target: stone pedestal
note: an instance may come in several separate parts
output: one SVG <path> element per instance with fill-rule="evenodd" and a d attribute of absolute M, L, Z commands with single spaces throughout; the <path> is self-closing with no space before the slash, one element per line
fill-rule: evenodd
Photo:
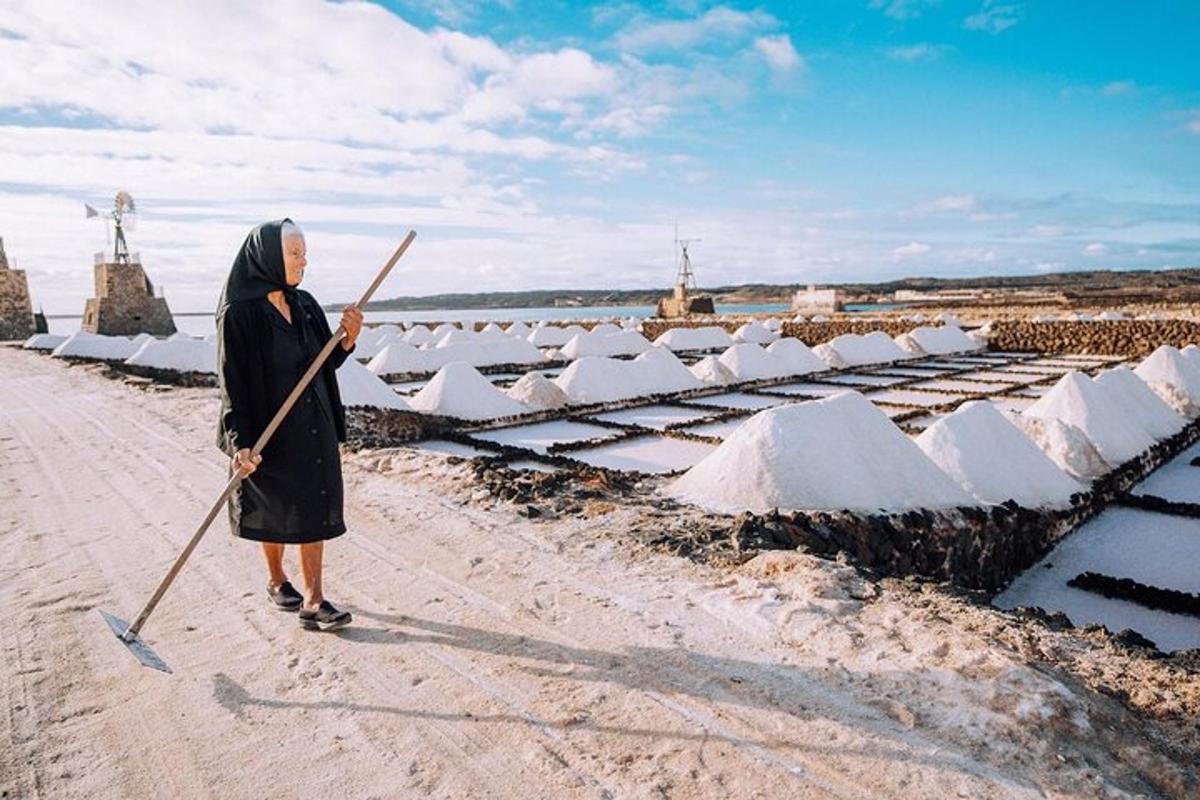
<path fill-rule="evenodd" d="M 86 302 L 81 330 L 97 334 L 130 336 L 145 332 L 155 336 L 169 336 L 177 331 L 165 298 L 154 296 L 153 286 L 140 264 L 135 260 L 128 264 L 107 262 L 95 264 L 95 296 Z"/>
<path fill-rule="evenodd" d="M 23 270 L 10 269 L 3 246 L 3 240 L 0 238 L 0 340 L 23 340 L 36 332 L 26 275 Z"/>

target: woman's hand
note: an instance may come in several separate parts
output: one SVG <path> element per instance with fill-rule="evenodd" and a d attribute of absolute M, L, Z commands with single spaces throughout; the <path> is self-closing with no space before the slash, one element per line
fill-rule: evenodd
<path fill-rule="evenodd" d="M 342 342 L 343 349 L 349 350 L 353 347 L 361 331 L 363 320 L 363 315 L 362 311 L 352 304 L 344 309 L 341 321 L 341 326 L 346 332 L 346 336 Z"/>
<path fill-rule="evenodd" d="M 235 454 L 233 458 L 233 467 L 235 471 L 241 471 L 244 477 L 248 476 L 253 473 L 262 459 L 261 455 L 256 455 L 251 461 L 250 454 L 250 449 L 240 449 Z"/>

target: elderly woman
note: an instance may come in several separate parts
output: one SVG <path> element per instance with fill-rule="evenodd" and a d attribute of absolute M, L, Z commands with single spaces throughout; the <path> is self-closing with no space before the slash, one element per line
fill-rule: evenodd
<path fill-rule="evenodd" d="M 302 232 L 288 219 L 262 224 L 250 232 L 235 259 L 217 312 L 219 385 L 222 401 L 217 445 L 232 458 L 231 470 L 241 470 L 246 476 L 230 503 L 231 528 L 238 537 L 260 542 L 269 575 L 267 593 L 275 607 L 298 612 L 304 628 L 330 630 L 344 626 L 352 620 L 349 612 L 335 608 L 324 596 L 322 584 L 323 542 L 345 533 L 339 442 L 345 440 L 345 419 L 335 371 L 349 357 L 361 329 L 362 313 L 353 305 L 344 310 L 341 322 L 347 333 L 283 421 L 260 455 L 251 460 L 249 450 L 332 334 L 321 307 L 309 293 L 296 289 L 303 279 L 306 262 L 306 244 Z M 283 567 L 284 546 L 298 544 L 305 594 L 301 595 L 289 582 Z"/>

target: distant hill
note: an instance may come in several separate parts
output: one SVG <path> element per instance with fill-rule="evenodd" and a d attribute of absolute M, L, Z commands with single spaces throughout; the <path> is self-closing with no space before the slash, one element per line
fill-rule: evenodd
<path fill-rule="evenodd" d="M 849 296 L 890 294 L 898 290 L 933 291 L 937 290 L 994 288 L 1015 289 L 1043 289 L 1067 292 L 1115 290 L 1131 288 L 1142 290 L 1200 286 L 1200 268 L 1163 270 L 1066 272 L 1030 275 L 959 278 L 911 277 L 880 283 L 821 283 L 821 287 L 840 288 Z M 424 296 L 403 296 L 371 302 L 367 308 L 372 311 L 409 311 L 455 309 L 492 309 L 546 307 L 561 305 L 593 306 L 624 305 L 653 305 L 671 289 L 603 290 L 570 289 L 472 293 L 452 293 Z M 719 302 L 756 303 L 789 303 L 794 292 L 808 284 L 775 284 L 749 283 L 701 288 L 698 292 L 713 295 Z M 325 306 L 327 310 L 336 311 L 345 305 L 336 303 Z"/>

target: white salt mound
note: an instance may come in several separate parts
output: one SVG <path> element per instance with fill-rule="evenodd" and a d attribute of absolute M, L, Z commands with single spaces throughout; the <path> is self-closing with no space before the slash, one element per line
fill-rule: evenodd
<path fill-rule="evenodd" d="M 502 392 L 469 364 L 456 362 L 443 366 L 428 384 L 413 396 L 409 403 L 413 409 L 425 413 L 454 417 L 465 420 L 485 420 L 527 413 L 530 409 Z"/>
<path fill-rule="evenodd" d="M 1192 365 L 1188 358 L 1171 346 L 1162 345 L 1138 365 L 1134 372 L 1172 408 L 1191 419 L 1200 416 L 1200 369 Z"/>
<path fill-rule="evenodd" d="M 539 347 L 561 347 L 569 342 L 571 338 L 581 333 L 587 333 L 577 325 L 566 328 L 550 325 L 537 327 L 528 337 L 531 343 Z"/>
<path fill-rule="evenodd" d="M 852 366 L 891 363 L 898 360 L 910 359 L 912 355 L 901 348 L 884 333 L 877 331 L 867 335 L 847 334 L 840 335 L 826 344 L 836 352 L 845 365 Z"/>
<path fill-rule="evenodd" d="M 843 369 L 849 366 L 848 362 L 845 360 L 831 344 L 827 342 L 816 346 L 812 348 L 814 354 L 816 355 L 831 368 L 836 369 Z"/>
<path fill-rule="evenodd" d="M 595 332 L 577 334 L 561 348 L 561 355 L 572 360 L 584 356 L 603 356 L 636 355 L 648 350 L 652 345 L 643 336 L 635 331 L 622 331 L 618 329 L 614 332 L 605 329 Z"/>
<path fill-rule="evenodd" d="M 626 399 L 648 394 L 639 384 L 629 368 L 629 363 L 609 358 L 586 356 L 572 362 L 553 382 L 566 394 L 569 403 L 578 405 Z"/>
<path fill-rule="evenodd" d="M 786 377 L 792 374 L 787 363 L 757 344 L 747 342 L 730 347 L 719 357 L 719 361 L 739 381 L 765 380 Z"/>
<path fill-rule="evenodd" d="M 544 410 L 560 408 L 568 402 L 567 394 L 553 382 L 538 372 L 529 372 L 516 381 L 506 392 L 509 397 L 535 410 Z"/>
<path fill-rule="evenodd" d="M 22 345 L 23 349 L 42 350 L 53 350 L 65 341 L 69 336 L 44 333 L 31 335 Z"/>
<path fill-rule="evenodd" d="M 457 328 L 452 328 L 440 336 L 436 337 L 436 347 L 446 347 L 455 344 L 473 342 L 478 340 L 478 335 L 472 331 L 461 330 Z"/>
<path fill-rule="evenodd" d="M 770 318 L 764 323 L 764 327 L 773 332 L 779 332 L 782 327 L 782 321 L 777 318 Z"/>
<path fill-rule="evenodd" d="M 1016 414 L 1009 418 L 1021 430 L 1057 465 L 1069 475 L 1081 481 L 1091 481 L 1111 471 L 1112 466 L 1107 463 L 1093 444 L 1079 428 L 1057 419 L 1043 419 Z"/>
<path fill-rule="evenodd" d="M 1126 319 L 1126 317 L 1123 313 L 1112 311 L 1106 311 L 1099 314 L 1096 319 L 1104 321 L 1117 321 Z"/>
<path fill-rule="evenodd" d="M 705 385 L 695 376 L 681 360 L 665 347 L 651 347 L 646 351 L 638 356 L 630 363 L 629 368 L 636 378 L 638 385 L 651 394 L 676 392 L 701 388 Z"/>
<path fill-rule="evenodd" d="M 365 331 L 357 339 L 353 357 L 360 360 L 368 360 L 379 354 L 389 343 L 400 340 L 396 335 L 389 332 L 383 332 L 373 331 L 369 333 Z"/>
<path fill-rule="evenodd" d="M 590 331 L 590 333 L 604 335 L 610 335 L 622 332 L 622 328 L 612 323 L 606 323 L 608 322 L 595 325 Z"/>
<path fill-rule="evenodd" d="M 942 355 L 980 350 L 981 344 L 971 338 L 955 325 L 944 325 L 940 327 L 919 327 L 897 338 L 910 340 L 916 344 L 920 351 L 933 355 Z"/>
<path fill-rule="evenodd" d="M 663 333 L 654 341 L 655 345 L 665 346 L 676 352 L 692 350 L 703 350 L 724 349 L 734 344 L 734 340 L 723 327 L 712 326 L 696 328 L 673 328 Z"/>
<path fill-rule="evenodd" d="M 352 358 L 347 360 L 335 371 L 343 406 L 350 407 L 354 406 L 404 410 L 409 408 L 408 404 L 390 387 L 380 378 L 359 362 Z"/>
<path fill-rule="evenodd" d="M 828 365 L 800 340 L 792 337 L 785 337 L 767 346 L 766 351 L 781 361 L 791 375 L 803 375 L 828 370 Z"/>
<path fill-rule="evenodd" d="M 432 330 L 432 335 L 434 340 L 440 340 L 451 332 L 462 330 L 455 325 L 448 323 L 441 323 Z"/>
<path fill-rule="evenodd" d="M 1180 351 L 1182 356 L 1194 367 L 1200 370 L 1200 347 L 1194 344 L 1189 344 Z M 48 334 L 42 334 L 43 336 Z"/>
<path fill-rule="evenodd" d="M 1099 385 L 1107 389 L 1125 409 L 1127 418 L 1138 423 L 1155 439 L 1164 439 L 1177 433 L 1187 424 L 1186 420 L 1169 406 L 1144 382 L 1128 367 L 1122 366 L 1101 372 L 1094 380 Z"/>
<path fill-rule="evenodd" d="M 948 312 L 943 312 L 938 314 L 934 318 L 934 320 L 940 322 L 946 326 L 954 326 L 962 328 L 962 321 L 954 315 Z"/>
<path fill-rule="evenodd" d="M 976 505 L 974 500 L 938 468 L 886 415 L 857 392 L 844 392 L 828 398 L 764 410 L 743 423 L 718 448 L 668 487 L 669 495 L 721 513 L 751 512 L 764 514 L 773 510 L 822 510 L 891 511 Z"/>
<path fill-rule="evenodd" d="M 401 340 L 409 345 L 418 346 L 432 343 L 435 338 L 433 334 L 427 327 L 418 324 L 414 326 L 402 335 Z"/>
<path fill-rule="evenodd" d="M 711 386 L 727 385 L 736 381 L 736 377 L 721 362 L 717 356 L 710 355 L 705 357 L 691 366 L 689 371 L 705 384 Z"/>
<path fill-rule="evenodd" d="M 152 337 L 144 343 L 124 362 L 127 364 L 181 372 L 193 372 L 209 374 L 216 374 L 217 356 L 215 343 L 192 339 L 177 339 L 157 340 Z"/>
<path fill-rule="evenodd" d="M 510 336 L 526 339 L 532 331 L 525 323 L 517 321 L 512 323 L 506 328 L 505 333 Z"/>
<path fill-rule="evenodd" d="M 393 340 L 369 361 L 367 369 L 376 376 L 399 374 L 422 373 L 433 370 L 431 358 L 427 355 L 427 351 L 420 350 L 403 341 Z"/>
<path fill-rule="evenodd" d="M 936 421 L 916 438 L 915 443 L 939 468 L 981 503 L 998 505 L 1010 499 L 1027 508 L 1069 507 L 1071 495 L 1084 491 L 1084 487 L 1067 475 L 1032 441 L 988 401 L 972 401 L 962 405 L 955 412 Z"/>
<path fill-rule="evenodd" d="M 744 324 L 737 329 L 733 335 L 734 340 L 738 342 L 745 343 L 766 344 L 774 341 L 779 337 L 764 325 L 756 320 Z"/>
<path fill-rule="evenodd" d="M 526 340 L 502 337 L 495 340 L 458 342 L 424 351 L 433 368 L 439 368 L 449 363 L 458 362 L 468 363 L 476 367 L 504 365 L 508 364 L 521 365 L 536 364 L 546 360 L 546 356 L 536 347 Z"/>
<path fill-rule="evenodd" d="M 1155 442 L 1154 438 L 1134 420 L 1128 419 L 1122 404 L 1110 390 L 1097 384 L 1090 377 L 1078 372 L 1071 372 L 1064 375 L 1047 394 L 1022 412 L 1022 416 L 1051 420 L 1055 419 L 1079 428 L 1109 464 L 1119 465 L 1143 452 Z"/>
<path fill-rule="evenodd" d="M 52 352 L 53 357 L 68 357 L 103 360 L 124 360 L 132 355 L 139 345 L 134 345 L 131 340 L 120 336 L 107 336 L 78 331 L 60 343 Z"/>

